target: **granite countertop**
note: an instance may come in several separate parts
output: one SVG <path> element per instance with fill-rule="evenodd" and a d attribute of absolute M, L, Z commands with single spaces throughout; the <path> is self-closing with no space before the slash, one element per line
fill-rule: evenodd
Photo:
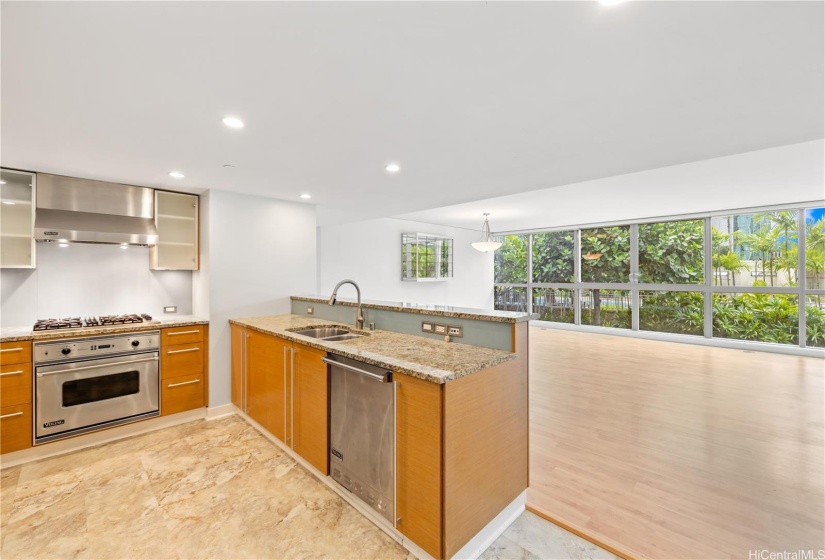
<path fill-rule="evenodd" d="M 516 358 L 514 353 L 483 347 L 431 339 L 419 336 L 380 330 L 370 331 L 359 331 L 348 325 L 300 315 L 288 314 L 235 319 L 229 322 L 233 324 L 375 365 L 432 382 L 442 384 Z M 297 334 L 289 330 L 334 325 L 342 326 L 353 332 L 366 334 L 359 338 L 336 342 L 325 341 Z"/>
<path fill-rule="evenodd" d="M 162 328 L 209 324 L 209 320 L 190 315 L 178 315 L 174 317 L 165 316 L 146 322 L 121 325 L 97 327 L 86 327 L 67 329 L 61 329 L 33 332 L 31 326 L 19 327 L 0 327 L 0 342 L 4 342 L 34 340 L 33 341 L 64 338 L 72 338 L 80 336 L 89 336 L 154 330 Z"/>
<path fill-rule="evenodd" d="M 518 323 L 539 318 L 539 314 L 494 310 L 425 304 L 419 304 L 403 302 L 388 302 L 372 300 L 362 300 L 362 308 L 367 308 L 442 316 L 495 322 Z M 292 300 L 320 303 L 328 303 L 329 297 L 315 296 L 291 296 Z M 348 298 L 336 298 L 336 305 L 357 307 L 357 300 Z"/>

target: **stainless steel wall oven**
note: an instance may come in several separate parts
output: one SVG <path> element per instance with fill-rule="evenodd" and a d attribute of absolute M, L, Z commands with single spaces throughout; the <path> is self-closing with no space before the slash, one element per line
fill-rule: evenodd
<path fill-rule="evenodd" d="M 35 391 L 35 445 L 107 427 L 135 421 L 159 415 L 159 331 L 144 332 L 41 342 L 34 343 Z"/>

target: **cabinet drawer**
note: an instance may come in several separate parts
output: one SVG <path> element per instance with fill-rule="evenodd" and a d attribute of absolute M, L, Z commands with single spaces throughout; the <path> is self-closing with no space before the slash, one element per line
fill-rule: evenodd
<path fill-rule="evenodd" d="M 163 347 L 161 351 L 161 379 L 167 379 L 188 375 L 202 374 L 204 370 L 204 348 L 202 342 L 195 342 L 197 343 L 183 344 Z"/>
<path fill-rule="evenodd" d="M 8 342 L 0 343 L 0 365 L 27 363 L 31 363 L 31 341 L 21 341 L 19 342 Z"/>
<path fill-rule="evenodd" d="M 32 401 L 32 367 L 30 363 L 22 364 L 6 364 L 0 365 L 0 407 L 29 403 Z"/>
<path fill-rule="evenodd" d="M 30 403 L 26 403 L 0 408 L 0 453 L 6 453 L 20 450 L 32 447 L 32 407 Z"/>
<path fill-rule="evenodd" d="M 177 345 L 203 341 L 204 337 L 204 325 L 195 325 L 197 326 L 179 327 L 162 329 L 161 340 L 161 345 Z"/>
<path fill-rule="evenodd" d="M 204 407 L 204 395 L 205 379 L 202 374 L 195 374 L 166 379 L 162 380 L 161 391 L 161 415 L 164 416 L 198 408 Z"/>

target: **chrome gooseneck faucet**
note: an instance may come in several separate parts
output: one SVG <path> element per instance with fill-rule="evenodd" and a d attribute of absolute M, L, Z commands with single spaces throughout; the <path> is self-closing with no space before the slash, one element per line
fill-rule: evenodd
<path fill-rule="evenodd" d="M 336 285 L 329 299 L 328 303 L 332 306 L 336 305 L 337 291 L 344 284 L 351 284 L 356 288 L 357 295 L 356 329 L 364 329 L 364 317 L 362 313 L 361 300 L 361 294 L 359 286 L 352 280 L 348 279 L 344 279 Z"/>

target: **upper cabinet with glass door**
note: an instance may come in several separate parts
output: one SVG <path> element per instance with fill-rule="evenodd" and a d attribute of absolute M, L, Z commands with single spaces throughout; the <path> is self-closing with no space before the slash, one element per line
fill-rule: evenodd
<path fill-rule="evenodd" d="M 35 268 L 35 256 L 33 230 L 34 220 L 36 174 L 2 169 L 0 173 L 0 228 L 0 268 Z"/>
<path fill-rule="evenodd" d="M 150 253 L 151 263 L 150 268 L 154 270 L 197 270 L 199 266 L 199 253 L 198 240 L 199 236 L 198 213 L 199 196 L 155 190 L 155 220 L 158 233 L 158 241 L 156 246 L 151 249 Z"/>

